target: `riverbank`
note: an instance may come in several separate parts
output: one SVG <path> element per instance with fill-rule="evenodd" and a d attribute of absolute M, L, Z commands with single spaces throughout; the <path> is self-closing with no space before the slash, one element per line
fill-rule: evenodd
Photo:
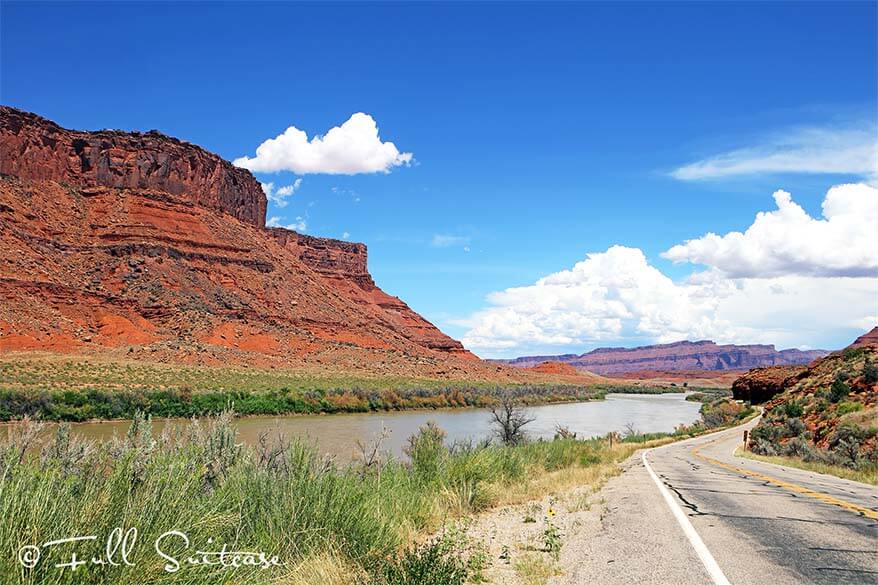
<path fill-rule="evenodd" d="M 463 535 L 449 533 L 419 546 L 419 535 L 434 533 L 446 522 L 536 493 L 565 470 L 569 478 L 578 470 L 613 464 L 630 449 L 601 440 L 536 442 L 514 447 L 475 445 L 443 446 L 441 430 L 428 427 L 410 440 L 411 465 L 367 459 L 353 467 L 338 467 L 318 457 L 301 443 L 268 442 L 253 449 L 239 445 L 228 416 L 192 426 L 177 436 L 154 436 L 149 423 L 137 418 L 126 438 L 90 447 L 71 439 L 63 430 L 36 456 L 24 456 L 35 433 L 33 423 L 16 427 L 21 433 L 3 445 L 0 509 L 4 519 L 0 533 L 0 547 L 7 551 L 69 535 L 96 534 L 104 541 L 115 527 L 138 527 L 143 542 L 151 542 L 170 529 L 186 533 L 192 542 L 204 548 L 209 538 L 218 543 L 237 543 L 249 550 L 268 551 L 279 558 L 284 568 L 275 570 L 238 568 L 235 575 L 243 582 L 268 583 L 284 575 L 299 575 L 299 583 L 312 583 L 314 575 L 340 567 L 344 582 L 413 583 L 428 570 L 431 583 L 463 583 L 452 575 L 475 575 L 484 561 Z M 222 575 L 221 568 L 191 567 L 184 573 L 168 574 L 150 546 L 141 546 L 131 555 L 134 566 L 90 568 L 77 583 L 157 582 L 211 583 Z M 0 556 L 0 573 L 15 582 L 65 583 L 68 577 L 46 560 L 30 571 L 23 571 L 12 554 Z M 182 547 L 175 546 L 173 556 L 182 557 Z M 80 555 L 98 554 L 99 546 Z"/>
<path fill-rule="evenodd" d="M 132 565 L 89 567 L 77 576 L 77 583 L 208 583 L 224 575 L 222 567 L 190 566 L 170 574 L 150 543 L 171 529 L 182 532 L 202 551 L 211 542 L 277 555 L 281 567 L 234 569 L 237 581 L 264 584 L 282 578 L 291 583 L 460 583 L 477 581 L 490 562 L 482 546 L 455 525 L 456 521 L 501 505 L 533 499 L 545 493 L 589 481 L 600 481 L 644 440 L 670 440 L 670 435 L 580 440 L 567 438 L 508 446 L 466 443 L 445 445 L 442 429 L 428 425 L 409 440 L 410 463 L 369 457 L 352 466 L 337 466 L 300 443 L 269 436 L 253 448 L 240 444 L 229 415 L 195 423 L 175 433 L 156 434 L 147 420 L 137 417 L 125 437 L 94 445 L 72 437 L 67 426 L 60 426 L 54 438 L 34 453 L 34 443 L 40 434 L 37 423 L 23 422 L 0 445 L 0 515 L 0 548 L 11 551 L 72 535 L 95 535 L 104 542 L 115 528 L 138 528 L 140 544 L 130 553 Z M 68 583 L 70 574 L 52 566 L 70 551 L 52 550 L 33 568 L 25 570 L 13 555 L 0 555 L 0 574 L 9 582 Z M 185 557 L 181 538 L 169 542 L 166 552 L 175 558 Z M 81 559 L 102 554 L 103 545 L 94 544 L 79 551 Z M 674 438 L 702 432 L 703 425 L 679 429 Z"/>
<path fill-rule="evenodd" d="M 590 377 L 548 377 L 539 384 L 499 384 L 481 381 L 462 382 L 458 381 L 393 377 L 367 377 L 337 373 L 331 374 L 292 370 L 267 370 L 87 360 L 78 358 L 5 356 L 0 361 L 0 420 L 16 420 L 28 415 L 51 421 L 73 421 L 129 419 L 138 411 L 157 417 L 187 417 L 217 414 L 232 407 L 240 415 L 267 415 L 365 412 L 491 406 L 500 394 L 513 393 L 519 403 L 530 405 L 599 400 L 607 393 L 647 393 L 683 392 L 684 388 L 638 384 L 594 383 Z"/>
<path fill-rule="evenodd" d="M 360 456 L 358 444 L 383 436 L 381 450 L 388 455 L 404 459 L 408 438 L 430 421 L 446 431 L 446 443 L 469 441 L 476 443 L 492 438 L 492 414 L 487 408 L 457 407 L 453 408 L 419 409 L 357 413 L 236 416 L 234 422 L 238 441 L 252 446 L 257 445 L 264 432 L 281 433 L 289 439 L 301 440 L 314 447 L 318 454 L 335 457 L 338 462 L 346 463 Z M 610 432 L 634 429 L 639 433 L 672 432 L 677 425 L 694 423 L 699 417 L 699 404 L 686 400 L 683 394 L 607 394 L 604 399 L 530 406 L 526 408 L 527 417 L 534 419 L 527 426 L 528 436 L 533 440 L 552 440 L 558 426 L 563 426 L 581 438 L 603 436 Z M 125 435 L 130 425 L 130 420 L 71 423 L 71 434 L 86 440 L 102 441 Z M 190 419 L 167 419 L 153 417 L 154 434 L 173 432 L 189 423 Z M 0 423 L 0 433 L 5 432 L 2 427 L 19 424 L 15 422 Z M 55 423 L 47 426 L 46 436 L 52 434 Z"/>

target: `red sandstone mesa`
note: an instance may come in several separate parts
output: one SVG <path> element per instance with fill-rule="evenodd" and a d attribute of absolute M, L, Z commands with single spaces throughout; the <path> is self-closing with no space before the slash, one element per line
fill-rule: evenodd
<path fill-rule="evenodd" d="M 655 372 L 659 374 L 673 373 L 714 372 L 741 371 L 763 366 L 804 364 L 829 353 L 822 350 L 801 351 L 796 349 L 777 350 L 771 345 L 718 345 L 712 341 L 680 342 L 632 348 L 600 348 L 581 355 L 571 354 L 556 356 L 536 356 L 497 361 L 510 365 L 527 368 L 546 361 L 557 361 L 601 375 L 625 377 L 632 372 Z"/>
<path fill-rule="evenodd" d="M 156 131 L 130 133 L 110 130 L 87 132 L 67 130 L 37 115 L 2 106 L 2 131 L 0 135 L 0 173 L 30 180 L 50 180 L 78 187 L 102 186 L 163 191 L 204 207 L 229 213 L 243 221 L 261 227 L 265 225 L 266 200 L 259 183 L 250 173 L 197 146 L 166 136 Z"/>
<path fill-rule="evenodd" d="M 403 303 L 377 287 L 367 269 L 367 252 L 363 244 L 306 236 L 281 228 L 265 228 L 266 198 L 253 176 L 199 147 L 153 132 L 144 134 L 113 131 L 85 132 L 67 130 L 38 116 L 7 107 L 0 110 L 0 350 L 42 350 L 88 352 L 170 361 L 355 370 L 377 373 L 506 380 L 530 378 L 521 371 L 482 362 Z"/>

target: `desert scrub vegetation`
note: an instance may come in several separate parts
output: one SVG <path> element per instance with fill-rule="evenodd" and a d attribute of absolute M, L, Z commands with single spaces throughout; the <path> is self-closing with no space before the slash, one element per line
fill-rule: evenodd
<path fill-rule="evenodd" d="M 799 459 L 804 462 L 820 466 L 822 472 L 833 472 L 833 468 L 844 468 L 858 473 L 856 474 L 843 474 L 844 478 L 854 475 L 865 477 L 878 475 L 878 430 L 874 427 L 864 427 L 850 421 L 843 421 L 825 435 L 822 445 L 814 442 L 815 434 L 801 418 L 788 416 L 782 409 L 766 418 L 765 424 L 758 425 L 751 433 L 749 449 L 756 455 L 769 456 L 780 456 Z M 856 413 L 859 409 L 846 410 Z"/>
<path fill-rule="evenodd" d="M 137 413 L 126 435 L 100 444 L 77 440 L 66 424 L 59 425 L 54 436 L 46 439 L 38 423 L 28 419 L 7 428 L 8 436 L 0 442 L 0 549 L 0 572 L 4 583 L 87 584 L 330 582 L 384 584 L 476 582 L 486 560 L 474 545 L 445 527 L 454 520 L 545 488 L 542 483 L 557 473 L 611 466 L 637 447 L 610 444 L 604 439 L 523 442 L 515 445 L 460 443 L 446 446 L 442 430 L 430 424 L 408 441 L 409 461 L 390 460 L 343 466 L 317 455 L 305 444 L 267 435 L 250 448 L 239 443 L 230 413 L 167 428 L 155 435 L 149 417 Z M 256 567 L 189 566 L 184 560 L 196 550 L 219 551 L 224 544 L 230 550 L 261 551 L 278 558 L 278 565 L 263 569 Z M 139 531 L 125 565 L 95 564 L 90 561 L 106 557 L 106 542 L 115 529 Z M 177 535 L 166 540 L 162 550 L 180 562 L 179 572 L 166 572 L 170 561 L 157 555 L 154 540 L 172 529 L 186 534 L 190 547 Z M 33 568 L 23 567 L 16 553 L 28 545 L 40 548 L 41 557 Z M 97 540 L 42 548 L 50 540 L 95 534 Z M 70 560 L 73 550 L 86 564 L 74 571 L 53 566 Z"/>
<path fill-rule="evenodd" d="M 571 385 L 523 385 L 501 386 L 484 383 L 450 383 L 446 381 L 393 378 L 315 377 L 300 372 L 213 368 L 152 364 L 58 360 L 0 360 L 0 420 L 16 420 L 29 416 L 51 421 L 84 421 L 94 419 L 132 418 L 137 411 L 154 416 L 186 418 L 216 414 L 232 407 L 240 415 L 265 415 L 330 413 L 459 407 L 492 407 L 503 395 L 510 394 L 521 404 L 530 405 L 602 399 L 607 391 L 603 388 Z"/>
<path fill-rule="evenodd" d="M 224 391 L 193 391 L 189 389 L 173 389 L 101 390 L 96 389 L 58 390 L 0 390 L 0 420 L 17 420 L 27 416 L 37 416 L 44 420 L 80 422 L 95 419 L 132 418 L 137 411 L 161 418 L 186 418 L 216 414 L 233 407 L 239 415 L 265 415 L 339 413 L 463 407 L 492 407 L 503 395 L 513 393 L 522 404 L 531 405 L 602 399 L 605 395 L 585 387 L 569 386 L 518 386 L 513 387 L 480 387 L 413 388 L 405 390 L 369 390 L 357 387 L 350 389 L 331 389 L 283 388 L 265 391 L 232 390 Z"/>
<path fill-rule="evenodd" d="M 722 398 L 728 398 L 732 396 L 731 388 L 708 388 L 694 387 L 689 389 L 693 392 L 686 397 L 687 401 L 706 403 L 710 403 Z"/>
<path fill-rule="evenodd" d="M 749 446 L 750 453 L 758 457 L 777 458 L 778 462 L 874 484 L 878 473 L 878 381 L 874 371 L 875 347 L 856 347 L 833 354 L 812 368 L 810 375 L 788 390 L 767 407 L 762 422 L 752 431 Z"/>

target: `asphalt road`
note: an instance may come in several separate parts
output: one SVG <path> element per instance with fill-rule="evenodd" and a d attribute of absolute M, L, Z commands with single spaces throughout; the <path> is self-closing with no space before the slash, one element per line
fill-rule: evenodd
<path fill-rule="evenodd" d="M 648 451 L 628 462 L 626 471 L 606 486 L 601 528 L 580 543 L 581 549 L 563 583 L 646 583 L 682 585 L 717 584 L 878 584 L 878 488 L 816 473 L 734 457 L 733 452 L 741 444 L 743 429 L 753 427 L 754 421 L 745 426 Z"/>

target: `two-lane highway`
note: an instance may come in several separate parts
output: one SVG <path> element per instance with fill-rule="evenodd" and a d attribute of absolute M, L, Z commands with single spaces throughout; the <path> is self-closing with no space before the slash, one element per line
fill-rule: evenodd
<path fill-rule="evenodd" d="M 756 425 L 754 421 L 745 426 L 650 450 L 631 462 L 623 475 L 611 481 L 605 490 L 606 512 L 601 531 L 587 544 L 582 563 L 562 583 L 632 583 L 801 585 L 806 584 L 878 584 L 878 488 L 812 472 L 759 462 L 734 456 L 734 451 L 741 443 L 744 429 Z"/>

